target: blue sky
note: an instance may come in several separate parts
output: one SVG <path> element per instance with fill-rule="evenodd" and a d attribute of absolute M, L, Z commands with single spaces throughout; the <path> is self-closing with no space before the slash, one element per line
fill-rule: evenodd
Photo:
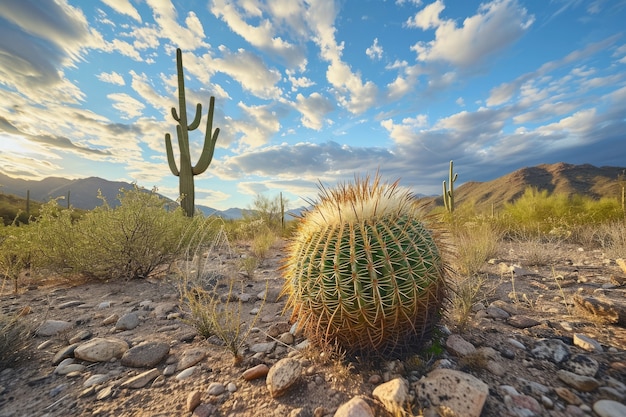
<path fill-rule="evenodd" d="M 218 208 L 249 207 L 254 196 L 261 193 L 271 197 L 283 192 L 294 208 L 317 194 L 318 184 L 331 185 L 380 171 L 384 178 L 411 188 L 415 193 L 440 194 L 450 160 L 454 160 L 459 185 L 467 181 L 487 181 L 526 166 L 558 162 L 626 166 L 626 0 L 465 1 L 439 0 L 273 0 L 93 0 L 1 0 L 0 5 L 0 173 L 34 180 L 52 176 L 79 178 L 91 176 L 135 182 L 176 199 L 179 183 L 167 166 L 164 135 L 171 132 L 177 150 L 171 107 L 177 105 L 175 48 L 182 47 L 189 117 L 197 103 L 203 103 L 203 128 L 210 95 L 216 96 L 214 126 L 221 129 L 213 162 L 205 173 L 195 177 L 196 203 Z M 204 134 L 201 129 L 190 133 L 193 163 L 199 158 Z"/>

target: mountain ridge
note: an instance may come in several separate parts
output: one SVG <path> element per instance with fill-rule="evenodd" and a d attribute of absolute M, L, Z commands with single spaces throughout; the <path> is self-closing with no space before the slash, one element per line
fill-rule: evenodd
<path fill-rule="evenodd" d="M 489 181 L 482 182 L 468 181 L 455 188 L 455 200 L 458 207 L 471 202 L 477 210 L 489 210 L 502 207 L 505 203 L 513 201 L 522 195 L 529 186 L 552 193 L 578 194 L 590 196 L 594 198 L 621 196 L 621 188 L 626 185 L 626 168 L 622 167 L 605 166 L 599 167 L 589 164 L 576 165 L 563 162 L 522 168 Z M 111 181 L 97 177 L 90 177 L 72 180 L 60 177 L 48 177 L 41 180 L 27 180 L 11 177 L 0 173 L 0 192 L 25 198 L 28 189 L 32 200 L 44 202 L 54 198 L 66 198 L 69 190 L 71 206 L 81 209 L 90 210 L 103 204 L 98 197 L 98 189 L 111 207 L 118 205 L 117 197 L 121 188 L 132 189 L 133 184 L 121 181 Z M 198 205 L 199 209 L 206 215 L 214 214 L 227 219 L 239 219 L 250 209 L 234 208 L 219 210 L 206 206 Z M 420 197 L 419 200 L 436 205 L 444 205 L 441 196 Z M 290 216 L 301 214 L 305 207 L 289 210 Z"/>
<path fill-rule="evenodd" d="M 514 201 L 522 195 L 529 186 L 541 191 L 546 190 L 550 193 L 565 194 L 569 196 L 576 194 L 588 196 L 597 199 L 604 197 L 616 197 L 621 198 L 621 187 L 626 184 L 626 167 L 605 166 L 599 167 L 589 164 L 582 164 L 578 165 L 560 162 L 552 164 L 541 164 L 536 166 L 522 168 L 492 180 L 484 182 L 470 181 L 464 183 L 455 189 L 455 200 L 458 207 L 469 203 L 474 204 L 476 211 L 500 208 L 506 203 Z M 426 199 L 438 206 L 443 204 L 443 199 L 439 196 Z"/>

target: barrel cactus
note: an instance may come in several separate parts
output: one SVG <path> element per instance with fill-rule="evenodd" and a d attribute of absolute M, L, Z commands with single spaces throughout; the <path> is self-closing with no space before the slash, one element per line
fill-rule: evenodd
<path fill-rule="evenodd" d="M 434 233 L 427 228 L 423 214 L 410 192 L 393 183 L 382 183 L 378 174 L 371 182 L 369 177 L 331 189 L 321 188 L 318 202 L 302 216 L 294 236 L 287 248 L 288 253 L 282 269 L 285 282 L 283 293 L 288 296 L 286 309 L 293 309 L 292 319 L 309 338 L 321 344 L 337 345 L 350 352 L 364 352 L 393 353 L 416 346 L 428 336 L 441 315 L 447 291 L 446 270 Z"/>

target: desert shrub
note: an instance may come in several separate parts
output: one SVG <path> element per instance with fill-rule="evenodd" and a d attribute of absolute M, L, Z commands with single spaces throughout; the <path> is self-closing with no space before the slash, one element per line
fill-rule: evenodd
<path fill-rule="evenodd" d="M 251 210 L 247 212 L 246 216 L 251 217 L 252 220 L 259 219 L 269 228 L 276 232 L 280 233 L 284 225 L 282 217 L 289 201 L 280 194 L 272 198 L 262 194 L 257 194 L 253 202 Z"/>
<path fill-rule="evenodd" d="M 16 223 L 6 226 L 0 224 L 0 277 L 4 277 L 2 288 L 3 291 L 7 280 L 11 281 L 14 292 L 18 292 L 18 281 L 19 275 L 22 270 L 30 265 L 32 254 L 32 227 L 24 224 L 19 225 Z"/>
<path fill-rule="evenodd" d="M 529 187 L 521 197 L 514 202 L 505 204 L 503 213 L 500 217 L 500 222 L 509 235 L 523 234 L 550 235 L 567 239 L 574 235 L 578 227 L 585 225 L 597 225 L 623 218 L 624 213 L 617 199 L 605 198 L 597 200 L 587 196 L 558 194 L 549 194 L 547 190 L 540 191 L 535 188 Z"/>
<path fill-rule="evenodd" d="M 75 227 L 74 214 L 72 209 L 65 209 L 60 206 L 56 198 L 42 205 L 39 216 L 29 225 L 32 229 L 32 234 L 31 249 L 33 253 L 32 260 L 32 266 L 36 268 L 47 268 L 58 271 L 61 271 L 72 266 L 72 259 L 76 254 L 77 237 L 75 235 Z"/>
<path fill-rule="evenodd" d="M 146 277 L 156 269 L 173 261 L 179 253 L 181 237 L 190 220 L 186 219 L 180 208 L 170 213 L 165 208 L 165 200 L 159 197 L 154 191 L 150 192 L 135 187 L 131 190 L 120 190 L 119 199 L 120 205 L 114 208 L 110 207 L 102 197 L 103 205 L 86 213 L 78 221 L 72 221 L 72 209 L 62 209 L 52 201 L 46 205 L 36 223 L 37 237 L 36 244 L 40 266 L 63 270 L 69 268 L 72 272 L 101 279 L 133 278 Z"/>

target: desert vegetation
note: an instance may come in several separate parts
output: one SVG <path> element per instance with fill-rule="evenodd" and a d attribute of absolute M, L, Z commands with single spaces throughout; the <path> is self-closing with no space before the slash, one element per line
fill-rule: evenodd
<path fill-rule="evenodd" d="M 14 221 L 0 228 L 0 263 L 3 293 L 21 292 L 21 282 L 27 274 L 31 280 L 46 274 L 104 280 L 140 279 L 168 273 L 178 278 L 181 301 L 188 311 L 187 319 L 205 338 L 218 337 L 237 362 L 240 349 L 254 323 L 241 320 L 241 301 L 235 296 L 240 292 L 241 280 L 223 267 L 225 259 L 237 259 L 237 274 L 252 277 L 273 246 L 288 242 L 319 240 L 322 232 L 302 224 L 299 219 L 283 222 L 285 201 L 280 197 L 259 196 L 243 219 L 233 220 L 199 216 L 188 217 L 181 208 L 172 210 L 156 192 L 136 188 L 120 191 L 118 207 L 110 207 L 104 199 L 101 206 L 93 210 L 79 213 L 53 200 L 39 206 L 28 222 Z M 489 260 L 498 256 L 503 242 L 516 242 L 526 248 L 528 265 L 549 263 L 540 244 L 574 243 L 600 249 L 610 258 L 623 257 L 626 252 L 626 223 L 622 206 L 617 199 L 555 195 L 529 188 L 520 198 L 507 204 L 497 213 L 478 213 L 471 203 L 459 204 L 453 212 L 441 207 L 420 207 L 419 221 L 427 242 L 433 235 L 435 246 L 425 251 L 436 257 L 427 261 L 436 264 L 441 249 L 442 264 L 436 267 L 434 284 L 445 267 L 449 292 L 444 304 L 443 298 L 415 304 L 427 306 L 435 316 L 442 310 L 448 325 L 464 328 L 474 304 L 486 299 L 495 286 L 483 269 Z M 355 247 L 364 254 L 387 250 L 396 245 L 404 248 L 393 230 L 383 224 L 372 226 L 371 232 L 381 237 L 382 247 L 358 246 L 355 233 L 333 236 L 343 227 L 339 224 L 324 226 L 328 245 L 299 251 L 292 243 L 286 278 L 291 281 L 290 306 L 301 316 L 311 299 L 306 291 L 298 294 L 298 288 L 317 285 L 304 275 L 295 277 L 295 269 L 306 266 L 308 257 L 326 256 L 321 262 L 328 263 L 331 272 L 345 264 L 362 265 L 350 260 L 350 248 Z M 2 359 L 20 351 L 31 333 L 21 325 L 19 316 L 2 316 Z M 350 335 L 338 337 L 340 329 L 331 330 L 325 323 L 325 328 L 308 329 L 319 340 L 339 339 L 350 348 Z M 333 193 L 325 194 L 326 211 L 350 201 Z M 367 194 L 366 186 L 357 184 L 356 188 L 343 188 L 345 195 Z M 392 261 L 386 266 L 381 264 L 373 268 L 385 277 L 384 269 L 403 261 Z M 232 296 L 219 298 L 215 289 L 227 287 Z M 343 295 L 337 293 L 323 303 L 337 303 Z M 408 195 L 402 195 L 403 204 L 388 206 L 397 208 L 410 203 Z M 402 233 L 408 229 L 404 218 L 398 230 Z M 364 260 L 363 271 L 350 272 L 371 274 Z M 394 186 L 379 195 L 395 194 Z M 409 269 L 421 270 L 419 265 L 406 264 Z M 329 296 L 330 291 L 320 286 L 319 291 Z M 313 317 L 310 323 L 321 323 L 320 318 Z M 407 298 L 420 298 L 401 291 Z M 388 346 L 387 341 L 378 341 L 380 346 Z M 317 220 L 332 217 L 326 213 Z"/>

